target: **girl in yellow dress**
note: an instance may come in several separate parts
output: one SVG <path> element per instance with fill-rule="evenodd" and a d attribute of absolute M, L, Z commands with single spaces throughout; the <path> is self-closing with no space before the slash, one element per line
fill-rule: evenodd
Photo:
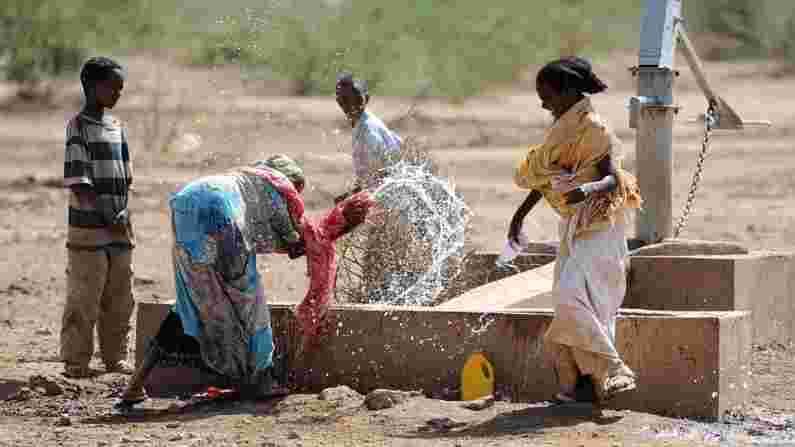
<path fill-rule="evenodd" d="M 576 400 L 575 389 L 581 377 L 590 376 L 598 399 L 607 400 L 615 394 L 635 389 L 635 375 L 619 356 L 615 346 L 615 321 L 626 292 L 627 247 L 625 233 L 628 210 L 640 207 L 641 199 L 635 178 L 621 167 L 620 142 L 601 117 L 595 112 L 587 95 L 600 93 L 608 88 L 593 72 L 589 62 L 576 56 L 550 62 L 538 72 L 536 86 L 543 108 L 551 112 L 555 119 L 542 144 L 530 147 L 514 172 L 515 185 L 531 191 L 514 215 L 510 225 L 509 240 L 518 242 L 524 218 L 543 196 L 560 217 L 559 232 L 561 241 L 556 264 L 555 287 L 559 295 L 554 318 L 545 335 L 545 344 L 554 364 L 560 388 L 555 398 L 563 403 Z"/>

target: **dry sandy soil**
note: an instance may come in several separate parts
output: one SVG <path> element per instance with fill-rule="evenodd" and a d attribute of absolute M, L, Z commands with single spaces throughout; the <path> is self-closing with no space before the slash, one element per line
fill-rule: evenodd
<path fill-rule="evenodd" d="M 124 420 L 106 416 L 124 378 L 108 374 L 92 380 L 70 381 L 58 377 L 64 392 L 54 397 L 35 394 L 25 401 L 2 401 L 37 373 L 58 378 L 57 347 L 64 293 L 65 193 L 58 187 L 62 170 L 64 124 L 80 105 L 77 83 L 61 86 L 51 108 L 13 103 L 10 86 L 0 84 L 0 99 L 8 104 L 0 111 L 0 247 L 0 445 L 255 445 L 259 446 L 362 445 L 695 445 L 722 442 L 730 444 L 791 437 L 795 431 L 794 350 L 784 345 L 754 348 L 754 400 L 724 423 L 707 425 L 637 413 L 608 411 L 601 417 L 592 417 L 588 411 L 503 402 L 481 412 L 466 411 L 455 403 L 416 398 L 394 409 L 372 412 L 362 408 L 358 397 L 333 404 L 305 394 L 261 403 L 232 402 L 165 411 L 173 401 L 154 401 L 145 417 Z M 180 183 L 277 152 L 286 153 L 303 161 L 311 185 L 306 195 L 310 212 L 325 210 L 350 176 L 350 135 L 332 98 L 295 98 L 284 95 L 288 87 L 279 83 L 243 82 L 235 69 L 190 70 L 167 60 L 139 56 L 127 58 L 131 75 L 117 113 L 129 123 L 136 174 L 132 206 L 139 242 L 135 260 L 137 297 L 172 296 L 167 199 Z M 790 201 L 795 191 L 795 95 L 795 78 L 775 76 L 777 66 L 712 63 L 707 68 L 726 99 L 747 119 L 772 119 L 774 128 L 716 133 L 694 214 L 683 237 L 740 242 L 753 249 L 788 250 L 795 246 L 795 208 Z M 414 136 L 427 145 L 474 210 L 474 244 L 483 250 L 499 249 L 513 210 L 524 197 L 511 185 L 511 168 L 527 144 L 538 141 L 550 119 L 540 108 L 529 81 L 454 105 L 434 98 L 420 102 L 417 114 L 397 127 L 404 136 Z M 700 126 L 686 122 L 703 112 L 705 103 L 685 69 L 677 84 L 677 101 L 684 107 L 675 126 L 675 204 L 684 200 L 699 146 Z M 624 140 L 628 167 L 634 166 L 634 133 L 628 128 L 626 106 L 634 81 L 626 69 L 635 62 L 631 53 L 618 53 L 597 67 L 612 89 L 594 101 Z M 298 301 L 307 287 L 303 261 L 262 259 L 273 300 Z M 555 239 L 554 215 L 545 205 L 529 216 L 526 226 L 532 240 Z M 370 108 L 388 121 L 403 115 L 412 99 L 375 97 Z M 466 424 L 450 431 L 418 428 L 437 417 L 447 417 Z M 69 426 L 59 416 L 70 413 Z"/>

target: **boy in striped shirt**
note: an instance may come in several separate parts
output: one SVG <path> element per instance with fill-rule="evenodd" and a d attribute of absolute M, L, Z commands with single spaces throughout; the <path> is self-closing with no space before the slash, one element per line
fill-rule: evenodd
<path fill-rule="evenodd" d="M 128 195 L 132 177 L 126 131 L 120 121 L 105 111 L 115 106 L 121 95 L 125 77 L 122 67 L 111 59 L 100 57 L 88 60 L 83 66 L 80 76 L 86 100 L 83 110 L 68 123 L 64 170 L 64 184 L 69 190 L 67 249 L 68 253 L 67 276 L 67 296 L 62 320 L 61 339 L 61 355 L 65 368 L 64 375 L 71 377 L 85 377 L 91 375 L 89 363 L 94 351 L 94 327 L 97 326 L 101 357 L 108 372 L 131 373 L 131 368 L 126 362 L 131 317 L 134 306 L 132 291 L 132 252 L 134 240 L 128 209 Z"/>

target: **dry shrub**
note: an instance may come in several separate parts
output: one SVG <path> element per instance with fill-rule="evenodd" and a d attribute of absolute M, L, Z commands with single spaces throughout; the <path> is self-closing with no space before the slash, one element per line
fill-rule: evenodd
<path fill-rule="evenodd" d="M 431 240 L 429 230 L 423 225 L 412 225 L 406 217 L 405 211 L 399 208 L 385 208 L 380 207 L 368 217 L 367 221 L 337 244 L 339 259 L 337 271 L 336 299 L 342 303 L 380 303 L 402 305 L 420 304 L 427 305 L 437 305 L 439 297 L 448 296 L 447 290 L 453 286 L 462 272 L 466 257 L 463 248 L 449 255 L 440 254 L 438 240 Z M 439 168 L 427 149 L 414 141 L 406 140 L 399 160 L 415 166 L 423 166 L 426 171 L 435 175 Z M 445 257 L 438 274 L 430 273 L 435 257 Z M 404 292 L 416 285 L 420 287 L 410 295 Z M 467 221 L 464 237 L 469 235 L 469 225 Z M 405 194 L 417 194 L 407 188 Z M 406 197 L 409 201 L 420 200 L 414 197 Z M 382 179 L 384 174 L 373 173 Z"/>

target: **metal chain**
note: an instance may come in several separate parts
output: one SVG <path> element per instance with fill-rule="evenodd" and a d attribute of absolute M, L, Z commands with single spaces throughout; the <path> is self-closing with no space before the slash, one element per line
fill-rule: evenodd
<path fill-rule="evenodd" d="M 697 190 L 702 177 L 706 156 L 709 149 L 711 133 L 717 121 L 715 101 L 710 101 L 704 119 L 704 132 L 701 147 L 687 198 L 682 210 L 681 215 L 674 229 L 673 237 L 678 238 L 682 230 L 687 226 L 690 215 L 693 209 Z"/>

